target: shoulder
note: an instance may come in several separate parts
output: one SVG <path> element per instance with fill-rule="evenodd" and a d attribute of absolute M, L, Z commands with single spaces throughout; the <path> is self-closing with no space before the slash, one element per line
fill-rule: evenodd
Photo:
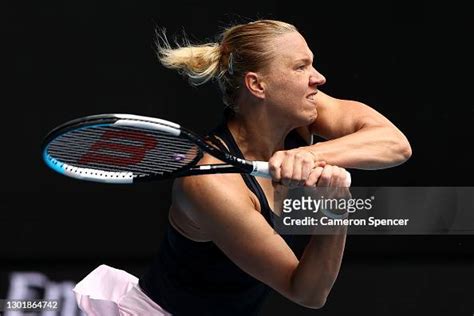
<path fill-rule="evenodd" d="M 220 216 L 219 213 L 226 212 L 228 208 L 236 211 L 241 210 L 258 209 L 255 200 L 243 181 L 241 175 L 237 174 L 216 174 L 193 176 L 179 178 L 174 181 L 172 192 L 172 201 L 173 207 L 178 209 L 191 219 L 198 224 L 210 216 Z M 209 155 L 205 155 L 199 164 L 207 164 L 220 163 L 222 162 Z"/>

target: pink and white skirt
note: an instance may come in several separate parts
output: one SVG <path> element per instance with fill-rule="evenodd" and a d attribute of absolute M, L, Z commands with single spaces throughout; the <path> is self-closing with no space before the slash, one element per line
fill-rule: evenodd
<path fill-rule="evenodd" d="M 73 290 L 75 294 L 77 303 L 80 309 L 89 316 L 118 316 L 141 315 L 146 315 L 167 316 L 171 315 L 148 297 L 140 288 L 138 284 L 138 278 L 123 270 L 113 268 L 106 265 L 100 265 L 76 285 Z"/>

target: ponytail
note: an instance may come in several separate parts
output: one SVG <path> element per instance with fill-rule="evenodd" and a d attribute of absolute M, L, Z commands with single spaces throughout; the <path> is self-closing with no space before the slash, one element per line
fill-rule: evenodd
<path fill-rule="evenodd" d="M 180 46 L 172 49 L 163 30 L 158 33 L 157 48 L 157 54 L 160 61 L 164 66 L 170 69 L 174 69 L 187 76 L 192 85 L 200 85 L 219 75 L 219 64 L 221 55 L 219 43 L 211 43 L 199 45 L 192 45 Z"/>

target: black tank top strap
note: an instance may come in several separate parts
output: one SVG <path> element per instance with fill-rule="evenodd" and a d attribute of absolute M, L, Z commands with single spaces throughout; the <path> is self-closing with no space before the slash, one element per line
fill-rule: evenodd
<path fill-rule="evenodd" d="M 213 134 L 205 137 L 206 142 L 207 141 L 210 141 L 213 145 L 220 149 L 221 151 L 228 152 L 227 148 L 226 148 L 222 142 L 218 140 L 216 136 Z"/>
<path fill-rule="evenodd" d="M 214 143 L 212 140 L 213 139 L 221 144 L 219 145 L 216 144 L 220 149 L 230 153 L 231 154 L 243 159 L 245 158 L 240 150 L 231 133 L 227 126 L 227 124 L 223 123 L 219 127 L 212 131 L 209 137 L 209 140 Z M 257 197 L 260 203 L 261 207 L 261 213 L 269 224 L 273 226 L 273 218 L 271 215 L 271 209 L 268 203 L 268 201 L 260 185 L 253 175 L 246 174 L 241 174 L 244 181 L 247 186 Z M 228 150 L 224 146 L 221 141 L 217 140 L 216 136 L 218 137 L 228 146 Z"/>

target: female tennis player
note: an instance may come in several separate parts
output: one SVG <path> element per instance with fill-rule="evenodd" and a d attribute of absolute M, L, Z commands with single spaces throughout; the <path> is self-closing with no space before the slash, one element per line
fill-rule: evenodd
<path fill-rule="evenodd" d="M 276 234 L 271 224 L 275 184 L 294 186 L 346 187 L 351 184 L 344 168 L 379 169 L 399 165 L 410 157 L 411 149 L 406 137 L 384 116 L 361 102 L 334 98 L 318 89 L 327 79 L 313 67 L 315 57 L 303 37 L 294 26 L 280 21 L 259 20 L 249 23 L 232 26 L 223 32 L 216 43 L 171 47 L 162 32 L 158 47 L 159 59 L 165 67 L 177 70 L 186 75 L 192 84 L 199 85 L 212 79 L 218 82 L 227 108 L 225 121 L 209 134 L 209 142 L 230 153 L 251 160 L 269 161 L 272 179 L 256 178 L 247 174 L 220 174 L 184 177 L 174 181 L 168 228 L 158 254 L 148 271 L 139 280 L 124 271 L 101 265 L 76 286 L 75 291 L 80 308 L 88 314 L 177 315 L 256 315 L 270 287 L 297 304 L 316 309 L 324 305 L 338 274 L 344 251 L 346 234 L 312 235 L 301 257 L 294 255 L 292 237 Z M 216 158 L 205 154 L 200 164 L 220 163 Z M 312 145 L 312 135 L 318 135 L 327 140 Z"/>

